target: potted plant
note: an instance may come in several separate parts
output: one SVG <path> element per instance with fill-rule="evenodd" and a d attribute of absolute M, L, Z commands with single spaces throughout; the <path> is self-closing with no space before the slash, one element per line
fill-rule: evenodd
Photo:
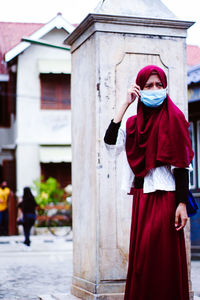
<path fill-rule="evenodd" d="M 66 205 L 64 195 L 65 191 L 61 188 L 59 183 L 55 178 L 51 177 L 49 177 L 45 182 L 42 177 L 38 180 L 34 180 L 33 184 L 34 184 L 32 188 L 35 192 L 35 200 L 38 205 L 37 214 L 38 214 L 37 221 L 36 223 L 38 227 L 42 227 L 47 226 L 47 222 L 50 215 L 56 211 L 60 206 L 57 204 L 62 205 L 60 204 Z"/>

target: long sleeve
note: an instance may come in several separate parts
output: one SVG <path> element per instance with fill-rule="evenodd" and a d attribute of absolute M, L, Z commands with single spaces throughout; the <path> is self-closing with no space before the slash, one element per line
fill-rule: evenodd
<path fill-rule="evenodd" d="M 183 203 L 187 204 L 188 200 L 189 182 L 189 173 L 188 169 L 180 168 L 175 168 L 174 171 L 175 182 L 176 188 L 176 192 L 175 190 L 176 196 L 176 200 L 177 206 L 179 203 Z"/>
<path fill-rule="evenodd" d="M 107 129 L 104 138 L 105 146 L 107 150 L 109 157 L 109 159 L 114 160 L 121 154 L 122 155 L 123 163 L 121 173 L 121 189 L 129 193 L 133 183 L 134 175 L 128 163 L 125 152 L 126 132 L 126 130 L 120 127 L 121 123 L 122 122 L 116 123 L 115 124 L 112 120 Z"/>
<path fill-rule="evenodd" d="M 116 123 L 114 123 L 113 120 L 112 120 L 106 131 L 104 138 L 105 145 L 108 152 L 109 157 L 112 159 L 116 159 L 117 156 L 125 150 L 126 135 L 126 131 L 120 127 L 121 123 L 122 122 Z"/>
<path fill-rule="evenodd" d="M 118 133 L 121 123 L 122 122 L 117 123 L 114 123 L 112 119 L 111 122 L 107 130 L 106 131 L 104 138 L 104 142 L 109 145 L 115 145 L 117 140 Z"/>

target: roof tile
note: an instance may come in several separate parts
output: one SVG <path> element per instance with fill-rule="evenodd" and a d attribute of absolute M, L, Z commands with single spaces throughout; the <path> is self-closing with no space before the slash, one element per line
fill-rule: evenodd
<path fill-rule="evenodd" d="M 7 73 L 5 61 L 4 62 L 4 57 L 5 53 L 21 42 L 21 38 L 24 36 L 28 36 L 32 34 L 43 26 L 45 24 L 39 23 L 25 23 L 5 22 L 0 22 L 0 73 L 3 74 Z"/>
<path fill-rule="evenodd" d="M 200 47 L 193 45 L 187 45 L 187 64 L 189 67 L 194 66 L 200 64 Z"/>

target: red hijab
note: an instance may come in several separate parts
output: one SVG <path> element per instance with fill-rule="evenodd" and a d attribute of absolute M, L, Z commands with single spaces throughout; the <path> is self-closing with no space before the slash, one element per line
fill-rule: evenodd
<path fill-rule="evenodd" d="M 180 110 L 167 95 L 165 100 L 162 105 L 156 108 L 150 108 L 146 106 L 138 99 L 137 115 L 129 118 L 126 124 L 126 153 L 129 164 L 135 176 L 144 177 L 150 169 L 164 165 L 172 165 L 181 168 L 188 167 L 191 162 L 194 155 L 192 148 L 188 129 L 190 125 L 186 120 L 183 113 Z M 141 69 L 137 76 L 136 83 L 143 89 L 152 72 L 156 72 L 158 75 L 165 89 L 167 86 L 167 79 L 163 70 L 157 66 L 151 65 Z"/>

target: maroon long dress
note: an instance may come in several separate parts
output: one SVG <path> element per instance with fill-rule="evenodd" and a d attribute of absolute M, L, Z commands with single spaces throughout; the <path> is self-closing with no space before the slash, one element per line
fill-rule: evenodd
<path fill-rule="evenodd" d="M 163 191 L 156 191 L 152 193 L 143 193 L 143 189 L 136 189 L 135 187 L 133 197 L 133 207 L 130 243 L 129 262 L 125 294 L 124 300 L 189 300 L 187 263 L 183 230 L 177 232 L 175 228 L 175 215 L 176 207 L 175 192 Z M 140 177 L 144 178 L 151 169 L 161 166 L 169 165 L 179 168 L 184 168 L 188 167 L 192 160 L 194 154 L 192 150 L 188 129 L 189 125 L 183 114 L 167 95 L 167 97 L 162 105 L 155 109 L 144 107 L 140 100 L 138 102 L 137 115 L 129 118 L 126 125 L 126 152 L 129 165 L 136 177 Z M 142 90 L 145 84 L 152 72 L 156 72 L 160 78 L 164 88 L 167 88 L 167 79 L 164 71 L 156 66 L 148 66 L 139 71 L 136 82 Z"/>

